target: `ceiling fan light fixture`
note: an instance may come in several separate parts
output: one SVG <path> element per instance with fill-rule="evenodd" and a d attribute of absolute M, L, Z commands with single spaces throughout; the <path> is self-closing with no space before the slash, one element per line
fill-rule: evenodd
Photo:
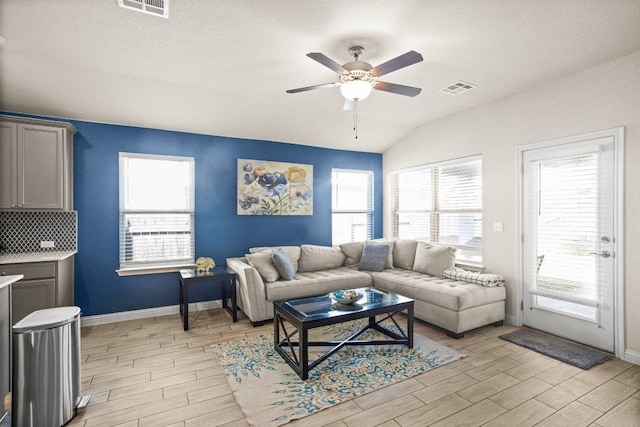
<path fill-rule="evenodd" d="M 340 89 L 341 93 L 345 99 L 355 102 L 361 101 L 367 98 L 370 94 L 372 90 L 372 83 L 370 82 L 359 80 L 353 80 L 342 83 Z"/>

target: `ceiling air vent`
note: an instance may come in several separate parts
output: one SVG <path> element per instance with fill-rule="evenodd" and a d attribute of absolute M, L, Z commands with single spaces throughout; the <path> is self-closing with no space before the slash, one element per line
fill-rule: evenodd
<path fill-rule="evenodd" d="M 452 95 L 457 95 L 464 92 L 468 91 L 476 87 L 475 85 L 461 81 L 455 83 L 447 86 L 438 91 Z"/>
<path fill-rule="evenodd" d="M 119 6 L 123 8 L 130 9 L 160 17 L 168 18 L 169 4 L 169 0 L 118 0 Z"/>

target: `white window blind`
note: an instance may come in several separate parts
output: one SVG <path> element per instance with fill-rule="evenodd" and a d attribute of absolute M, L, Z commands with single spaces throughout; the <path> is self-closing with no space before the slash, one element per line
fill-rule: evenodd
<path fill-rule="evenodd" d="M 162 156 L 131 153 L 120 153 L 120 269 L 189 263 L 194 262 L 194 159 L 189 157 Z"/>
<path fill-rule="evenodd" d="M 458 260 L 476 263 L 482 263 L 482 162 L 480 156 L 453 161 L 421 166 L 411 169 L 398 171 L 393 174 L 392 181 L 394 204 L 394 236 L 398 238 L 412 239 L 435 242 L 449 245 L 457 248 L 456 256 Z"/>
<path fill-rule="evenodd" d="M 537 207 L 536 212 L 528 212 L 533 216 L 536 239 L 529 239 L 536 244 L 535 253 L 538 259 L 534 289 L 529 290 L 539 296 L 539 303 L 547 301 L 543 297 L 555 298 L 572 304 L 564 304 L 564 309 L 586 317 L 595 317 L 595 309 L 598 301 L 597 274 L 597 258 L 589 254 L 597 252 L 599 215 L 598 202 L 598 153 L 590 153 L 571 157 L 533 162 L 532 205 Z M 587 306 L 581 308 L 575 304 Z"/>
<path fill-rule="evenodd" d="M 373 214 L 372 189 L 373 173 L 369 171 L 364 171 L 332 169 L 332 244 L 337 245 L 343 243 L 371 239 L 373 235 Z"/>

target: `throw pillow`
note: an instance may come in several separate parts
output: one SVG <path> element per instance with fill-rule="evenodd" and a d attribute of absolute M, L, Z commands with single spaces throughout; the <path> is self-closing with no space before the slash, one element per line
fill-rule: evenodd
<path fill-rule="evenodd" d="M 298 272 L 309 272 L 334 269 L 342 266 L 346 258 L 346 257 L 339 247 L 331 247 L 311 245 L 302 245 Z"/>
<path fill-rule="evenodd" d="M 454 267 L 455 263 L 455 253 L 456 249 L 448 246 L 433 244 L 425 242 L 418 242 L 414 262 L 413 271 L 427 274 L 433 276 L 444 277 L 444 271 L 448 268 Z"/>
<path fill-rule="evenodd" d="M 389 250 L 386 264 L 385 265 L 385 269 L 393 269 L 394 267 L 393 258 L 393 254 L 395 242 L 395 240 L 375 239 L 373 240 L 367 241 L 367 243 L 383 244 L 389 246 Z"/>
<path fill-rule="evenodd" d="M 295 275 L 295 271 L 293 265 L 286 252 L 282 250 L 277 251 L 273 252 L 272 257 L 273 262 L 278 272 L 282 279 L 288 281 L 293 279 Z"/>
<path fill-rule="evenodd" d="M 346 259 L 344 263 L 345 266 L 351 268 L 357 268 L 359 266 L 365 245 L 365 242 L 348 242 L 350 243 L 339 244 L 340 248 L 345 255 Z"/>
<path fill-rule="evenodd" d="M 481 285 L 487 287 L 504 286 L 505 282 L 503 276 L 494 274 L 470 271 L 456 267 L 449 268 L 444 271 L 444 277 L 449 279 L 463 281 L 469 283 Z"/>
<path fill-rule="evenodd" d="M 274 282 L 278 280 L 280 276 L 276 268 L 272 259 L 272 253 L 269 251 L 264 251 L 253 254 L 249 254 L 245 255 L 250 265 L 256 269 L 262 278 L 266 282 Z"/>
<path fill-rule="evenodd" d="M 364 247 L 359 267 L 358 268 L 359 270 L 374 271 L 379 272 L 384 270 L 388 258 L 389 250 L 389 246 L 384 244 L 379 244 L 367 243 Z"/>
<path fill-rule="evenodd" d="M 276 252 L 274 251 L 281 250 L 288 254 L 290 260 L 293 265 L 295 271 L 297 272 L 299 267 L 299 261 L 301 254 L 301 248 L 298 246 L 278 246 L 274 247 L 254 247 L 249 249 L 249 252 L 252 254 L 265 251 Z"/>
<path fill-rule="evenodd" d="M 404 239 L 397 239 L 394 246 L 393 251 L 393 261 L 394 267 L 402 268 L 403 269 L 412 270 L 414 263 L 416 250 L 418 242 L 416 240 Z"/>

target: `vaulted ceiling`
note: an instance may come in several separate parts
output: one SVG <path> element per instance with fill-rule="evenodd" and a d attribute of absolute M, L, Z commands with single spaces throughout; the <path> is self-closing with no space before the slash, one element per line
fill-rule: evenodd
<path fill-rule="evenodd" d="M 237 0 L 170 0 L 168 19 L 119 8 L 117 0 L 0 0 L 0 34 L 5 40 L 0 46 L 0 110 L 119 124 L 364 151 L 382 152 L 421 124 L 519 92 L 610 60 L 640 51 L 640 0 L 516 0 L 502 1 L 476 0 L 351 1 Z M 351 60 L 347 50 L 355 44 L 366 48 L 362 60 L 376 65 L 413 49 L 423 54 L 424 61 L 384 76 L 382 80 L 423 88 L 422 93 L 414 98 L 376 91 L 358 105 L 359 138 L 354 140 L 352 112 L 342 111 L 343 100 L 338 87 L 288 95 L 285 90 L 339 80 L 334 72 L 305 56 L 310 52 L 321 52 L 342 65 Z M 459 80 L 475 84 L 477 88 L 453 97 L 438 90 Z"/>

